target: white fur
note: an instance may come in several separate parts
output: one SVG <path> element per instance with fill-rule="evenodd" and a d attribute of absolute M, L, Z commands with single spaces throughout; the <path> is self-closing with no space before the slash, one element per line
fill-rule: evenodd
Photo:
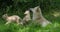
<path fill-rule="evenodd" d="M 42 26 L 43 27 L 47 26 L 50 22 L 43 17 L 41 11 L 40 7 L 38 5 L 37 7 L 31 8 L 30 9 L 33 13 L 33 18 L 32 16 L 33 21 L 35 21 L 39 22 Z"/>
<path fill-rule="evenodd" d="M 27 21 L 31 20 L 30 14 L 29 10 L 26 10 L 24 14 L 25 14 L 24 18 L 23 18 L 22 22 L 29 22 Z"/>
<path fill-rule="evenodd" d="M 20 24 L 20 20 L 21 22 L 22 20 L 19 16 L 15 15 L 9 16 L 6 14 L 5 14 L 1 17 L 5 18 L 6 22 L 7 21 L 5 25 L 10 23 L 14 21 L 15 22 L 17 22 L 17 24 Z"/>

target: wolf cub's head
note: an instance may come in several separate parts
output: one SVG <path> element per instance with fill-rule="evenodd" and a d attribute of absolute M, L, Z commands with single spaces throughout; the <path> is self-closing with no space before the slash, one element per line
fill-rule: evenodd
<path fill-rule="evenodd" d="M 5 18 L 9 15 L 5 14 L 1 16 L 3 17 L 1 18 Z"/>
<path fill-rule="evenodd" d="M 29 10 L 26 10 L 24 14 L 30 14 Z"/>

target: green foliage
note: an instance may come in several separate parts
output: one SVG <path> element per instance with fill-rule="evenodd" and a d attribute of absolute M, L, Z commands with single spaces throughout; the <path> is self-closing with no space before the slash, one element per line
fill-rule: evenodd
<path fill-rule="evenodd" d="M 0 15 L 2 15 L 6 13 L 8 13 L 10 15 L 16 14 L 20 16 L 22 15 L 23 16 L 25 15 L 23 13 L 28 9 L 32 7 L 39 6 L 41 7 L 43 13 L 44 12 L 48 12 L 48 13 L 53 9 L 60 9 L 59 5 L 60 7 L 59 0 L 0 0 L 1 1 L 0 4 Z"/>

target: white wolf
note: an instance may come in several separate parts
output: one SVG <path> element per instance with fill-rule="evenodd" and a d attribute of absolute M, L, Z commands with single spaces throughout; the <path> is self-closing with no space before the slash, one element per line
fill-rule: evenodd
<path fill-rule="evenodd" d="M 24 24 L 27 23 L 30 19 L 31 21 L 30 13 L 29 9 L 28 11 L 27 9 L 24 13 L 25 15 L 22 21 Z"/>
<path fill-rule="evenodd" d="M 33 15 L 32 20 L 35 21 L 39 22 L 42 26 L 43 27 L 44 27 L 51 23 L 52 22 L 50 22 L 43 17 L 41 11 L 40 7 L 38 5 L 37 7 L 31 8 L 30 9 L 33 13 Z"/>
<path fill-rule="evenodd" d="M 5 25 L 10 23 L 13 22 L 17 22 L 17 24 L 21 24 L 20 23 L 22 20 L 19 16 L 15 15 L 9 16 L 6 14 L 5 13 L 2 17 L 7 21 Z"/>

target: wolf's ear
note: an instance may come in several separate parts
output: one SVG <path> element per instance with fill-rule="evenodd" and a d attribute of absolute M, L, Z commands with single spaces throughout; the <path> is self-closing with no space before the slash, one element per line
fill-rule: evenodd
<path fill-rule="evenodd" d="M 39 9 L 37 8 L 36 12 L 39 12 Z"/>
<path fill-rule="evenodd" d="M 41 7 L 37 6 L 36 11 L 37 12 L 39 12 L 39 8 Z"/>

